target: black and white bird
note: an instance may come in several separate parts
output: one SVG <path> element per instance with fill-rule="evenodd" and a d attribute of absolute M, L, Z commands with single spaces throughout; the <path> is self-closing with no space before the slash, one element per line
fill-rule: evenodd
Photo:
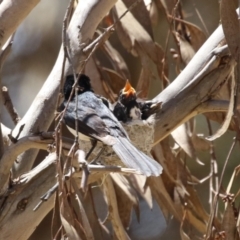
<path fill-rule="evenodd" d="M 125 123 L 134 120 L 141 120 L 141 114 L 142 116 L 141 110 L 139 106 L 139 103 L 135 100 L 137 100 L 136 92 L 134 88 L 130 85 L 129 81 L 127 80 L 125 85 L 123 89 L 121 91 L 120 89 L 118 100 L 114 105 L 113 110 L 114 115 L 116 116 L 118 120 L 123 122 Z"/>
<path fill-rule="evenodd" d="M 139 120 L 145 120 L 147 119 L 158 111 L 161 107 L 162 103 L 156 103 L 150 100 L 146 101 L 142 100 L 144 99 L 137 98 L 137 94 L 136 91 L 131 85 L 127 79 L 125 86 L 119 93 L 119 96 L 117 101 L 114 105 L 113 112 L 119 121 L 121 121 L 125 123 L 130 121 Z"/>
<path fill-rule="evenodd" d="M 161 165 L 136 148 L 130 141 L 128 136 L 121 124 L 101 98 L 94 94 L 89 78 L 86 75 L 82 74 L 78 76 L 78 98 L 77 111 L 78 131 L 80 139 L 84 136 L 83 140 L 92 139 L 99 141 L 106 145 L 111 146 L 114 151 L 125 165 L 128 167 L 136 169 L 138 172 L 147 176 L 159 176 L 162 171 Z M 75 101 L 75 94 L 72 95 L 68 107 L 67 103 L 71 93 L 74 82 L 73 75 L 67 77 L 64 87 L 64 100 L 59 109 L 61 111 L 67 107 L 64 117 L 64 122 L 73 134 L 75 131 L 75 117 L 76 113 L 75 110 L 76 106 Z"/>

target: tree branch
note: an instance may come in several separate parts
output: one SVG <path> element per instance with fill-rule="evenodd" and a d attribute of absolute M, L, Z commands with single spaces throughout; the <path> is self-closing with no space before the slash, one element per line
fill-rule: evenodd
<path fill-rule="evenodd" d="M 19 1 L 11 0 L 4 0 L 0 5 L 0 47 L 4 47 L 3 46 L 9 38 L 16 30 L 17 28 L 26 17 L 32 10 L 40 1 L 41 0 L 17 0 Z"/>
<path fill-rule="evenodd" d="M 86 56 L 82 54 L 82 49 L 90 40 L 92 38 L 96 28 L 102 19 L 117 1 L 107 0 L 103 1 L 93 0 L 88 2 L 84 1 L 79 1 L 70 23 L 67 31 L 71 50 L 74 68 L 78 70 L 81 69 L 81 64 L 86 58 Z M 45 83 L 33 102 L 26 114 L 13 131 L 13 135 L 17 135 L 18 129 L 22 124 L 27 123 L 22 132 L 20 137 L 26 136 L 33 132 L 37 132 L 40 128 L 41 131 L 47 130 L 51 123 L 54 117 L 54 113 L 53 109 L 56 109 L 56 105 L 57 101 L 60 83 L 63 58 L 64 56 L 63 49 L 61 48 L 58 58 L 50 74 Z M 38 151 L 35 149 L 21 155 L 18 159 L 19 163 L 14 166 L 13 172 L 15 177 L 24 172 L 28 171 L 32 166 Z M 68 62 L 67 61 L 65 71 L 65 77 L 71 70 Z"/>
<path fill-rule="evenodd" d="M 162 108 L 156 117 L 160 120 L 156 123 L 155 140 L 155 144 L 163 139 L 171 133 L 177 127 L 192 117 L 197 113 L 196 109 L 204 102 L 209 101 L 216 91 L 226 79 L 235 63 L 234 60 L 229 57 L 229 54 L 226 48 L 218 48 L 224 37 L 221 25 L 208 39 L 185 68 L 171 84 L 153 99 L 156 101 L 163 102 Z M 218 50 L 217 54 L 215 50 Z"/>
<path fill-rule="evenodd" d="M 9 94 L 8 89 L 7 87 L 3 86 L 2 88 L 3 104 L 5 106 L 15 125 L 19 122 L 20 118 L 20 117 L 13 105 L 12 101 Z"/>
<path fill-rule="evenodd" d="M 24 240 L 28 239 L 35 229 L 43 219 L 46 215 L 53 207 L 54 202 L 54 198 L 52 197 L 36 211 L 33 211 L 34 208 L 38 203 L 41 196 L 56 183 L 56 169 L 55 162 L 57 158 L 55 153 L 51 153 L 42 163 L 38 165 L 38 167 L 27 174 L 22 176 L 17 184 L 12 188 L 12 193 L 7 196 L 7 204 L 1 206 L 0 222 L 1 234 L 1 239 L 15 239 Z"/>
<path fill-rule="evenodd" d="M 34 148 L 47 150 L 48 148 L 48 144 L 52 144 L 55 140 L 52 138 L 47 138 L 45 139 L 40 135 L 36 136 L 28 136 L 24 137 L 17 141 L 17 143 L 13 144 L 6 149 L 3 156 L 2 157 L 0 163 L 0 195 L 4 194 L 8 188 L 8 182 L 10 171 L 11 168 L 15 160 L 17 159 L 18 155 L 27 150 L 31 148 Z"/>

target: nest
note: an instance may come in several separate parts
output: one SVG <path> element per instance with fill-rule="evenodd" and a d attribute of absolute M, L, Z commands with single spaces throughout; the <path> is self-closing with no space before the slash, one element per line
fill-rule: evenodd
<path fill-rule="evenodd" d="M 146 120 L 142 120 L 132 121 L 128 123 L 121 123 L 128 134 L 128 135 L 132 143 L 135 147 L 143 152 L 147 155 L 151 157 L 152 157 L 150 153 L 151 150 L 153 145 L 154 139 L 154 122 L 155 122 L 153 117 L 151 117 Z M 94 150 L 90 156 L 88 160 L 88 162 L 90 162 L 95 159 L 102 148 L 104 146 L 104 149 L 102 153 L 97 162 L 98 163 L 103 165 L 107 165 L 118 166 L 126 167 L 115 153 L 111 147 L 109 146 L 105 146 L 100 142 L 97 142 L 97 145 Z M 91 147 L 92 146 L 90 141 L 80 141 L 80 148 L 87 153 Z"/>

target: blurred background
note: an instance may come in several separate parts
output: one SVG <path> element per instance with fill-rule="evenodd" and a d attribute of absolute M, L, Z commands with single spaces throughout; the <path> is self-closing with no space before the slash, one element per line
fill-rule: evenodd
<path fill-rule="evenodd" d="M 65 11 L 69 1 L 65 0 L 60 1 L 56 0 L 42 0 L 34 10 L 29 15 L 18 29 L 15 35 L 12 51 L 4 65 L 2 75 L 3 85 L 7 86 L 15 107 L 20 115 L 23 116 L 31 104 L 50 72 L 56 60 L 61 43 L 61 39 L 62 25 Z M 186 20 L 197 25 L 204 31 L 203 26 L 196 13 L 195 8 L 199 11 L 207 27 L 206 35 L 212 33 L 219 25 L 219 0 L 185 0 L 180 2 L 182 2 Z M 151 226 L 151 221 L 162 221 L 162 228 L 154 229 L 145 229 L 145 231 L 150 231 L 156 235 L 156 239 L 180 239 L 178 223 L 171 219 L 167 224 L 158 214 L 158 218 L 153 215 L 153 219 L 149 219 L 149 222 L 145 224 Z M 114 32 L 110 39 L 114 47 L 119 50 L 127 63 L 130 71 L 131 77 L 130 81 L 134 83 L 139 78 L 140 61 L 128 53 L 123 49 Z M 217 158 L 219 165 L 219 172 L 221 172 L 224 160 L 225 160 L 231 144 L 234 133 L 228 132 L 213 144 L 216 148 Z M 200 179 L 206 177 L 205 173 L 209 173 L 210 163 L 210 158 L 209 153 L 201 153 L 200 159 L 204 161 L 205 166 L 199 166 L 193 161 L 186 159 L 188 165 L 195 176 Z M 164 16 L 159 14 L 156 24 L 153 29 L 154 33 L 155 41 L 159 42 L 163 49 L 165 48 L 166 38 L 168 27 Z M 37 229 L 30 239 L 50 239 L 51 212 Z M 227 165 L 226 174 L 224 178 L 224 183 L 228 182 L 234 169 L 239 159 L 237 152 L 239 152 L 239 146 L 237 146 L 234 152 L 231 156 L 229 164 Z M 208 183 L 204 183 L 195 187 L 201 192 L 200 196 L 204 205 L 208 210 Z M 135 217 L 133 214 L 133 223 L 130 229 L 133 239 L 140 239 L 139 237 L 142 233 L 135 233 L 140 230 L 144 231 L 142 225 L 138 225 Z M 197 132 L 208 135 L 207 125 L 204 117 L 198 115 L 197 120 Z M 176 75 L 174 68 L 175 64 L 170 53 L 168 59 L 170 63 L 169 68 L 169 77 L 172 82 Z M 155 80 L 152 84 L 151 90 L 149 94 L 150 99 L 160 92 L 159 82 Z M 12 129 L 14 125 L 8 114 L 4 108 L 2 118 L 4 124 Z M 104 66 L 104 58 L 98 55 L 102 65 Z M 218 124 L 214 124 L 214 133 L 219 126 Z M 161 211 L 156 206 L 155 211 Z"/>

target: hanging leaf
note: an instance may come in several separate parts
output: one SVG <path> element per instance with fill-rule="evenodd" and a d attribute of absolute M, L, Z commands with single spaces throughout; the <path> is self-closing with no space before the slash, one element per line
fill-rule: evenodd
<path fill-rule="evenodd" d="M 121 76 L 115 71 L 111 69 L 103 67 L 101 69 L 103 73 L 107 75 L 106 80 L 105 80 L 108 85 L 111 89 L 111 91 L 117 94 L 118 94 L 120 90 L 124 88 L 127 79 L 125 79 Z"/>
<path fill-rule="evenodd" d="M 223 29 L 228 46 L 233 57 L 234 58 L 235 58 L 237 53 L 239 50 L 240 35 L 239 32 L 239 22 L 238 17 L 236 11 L 235 1 L 233 0 L 222 0 L 220 6 L 221 20 Z"/>
<path fill-rule="evenodd" d="M 148 55 L 150 61 L 152 61 L 159 69 L 162 64 L 162 57 L 160 60 L 158 55 L 159 51 L 156 46 L 156 45 L 149 34 L 139 22 L 135 18 L 132 13 L 127 13 L 123 19 L 116 25 L 116 29 L 119 39 L 124 47 L 135 56 L 141 56 L 143 53 L 146 59 Z M 115 8 L 113 12 L 114 19 L 118 19 L 127 9 L 124 3 L 121 0 L 116 3 Z M 144 67 L 142 60 L 141 61 Z M 149 60 L 149 66 L 150 66 Z"/>
<path fill-rule="evenodd" d="M 236 221 L 235 219 L 233 207 L 231 202 L 228 202 L 224 214 L 222 222 L 222 229 L 225 233 L 226 239 L 233 240 L 235 240 L 235 236 L 237 232 L 236 225 Z"/>
<path fill-rule="evenodd" d="M 171 134 L 178 145 L 186 152 L 189 157 L 194 159 L 197 162 L 202 165 L 204 164 L 197 158 L 196 152 L 193 143 L 192 138 L 189 133 L 188 124 L 189 123 L 184 123 L 172 132 Z"/>
<path fill-rule="evenodd" d="M 134 17 L 140 24 L 148 33 L 153 40 L 153 35 L 152 26 L 150 18 L 149 13 L 147 10 L 145 3 L 143 0 L 139 0 L 136 6 L 132 9 L 131 8 L 131 13 L 132 13 Z M 134 0 L 123 0 L 124 3 L 127 8 L 128 8 L 136 1 Z"/>
<path fill-rule="evenodd" d="M 90 58 L 86 65 L 85 70 L 85 74 L 89 76 L 90 77 L 92 86 L 96 93 L 105 97 L 107 97 L 107 94 L 103 86 L 103 81 L 101 75 L 101 74 L 98 69 L 98 67 L 95 62 L 96 61 L 93 57 L 91 58 Z"/>
<path fill-rule="evenodd" d="M 130 75 L 128 67 L 125 61 L 119 52 L 113 47 L 109 41 L 106 41 L 101 48 L 103 51 L 108 57 L 110 61 L 111 62 L 114 69 L 117 73 L 121 75 L 122 78 L 126 79 L 130 79 Z"/>
<path fill-rule="evenodd" d="M 229 106 L 225 119 L 222 125 L 217 131 L 215 134 L 206 138 L 207 140 L 212 141 L 222 136 L 228 129 L 232 119 L 234 108 L 234 102 L 235 84 L 235 79 L 232 73 L 231 82 L 231 93 L 230 97 Z"/>

